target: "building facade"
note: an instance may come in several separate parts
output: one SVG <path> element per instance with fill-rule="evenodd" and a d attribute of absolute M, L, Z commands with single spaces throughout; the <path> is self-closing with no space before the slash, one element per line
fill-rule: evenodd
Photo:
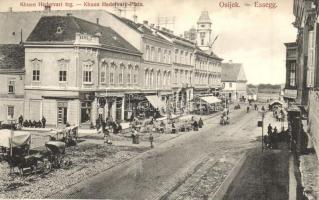
<path fill-rule="evenodd" d="M 221 59 L 213 53 L 211 46 L 211 23 L 207 12 L 203 12 L 198 21 L 198 30 L 193 31 L 190 39 L 175 35 L 172 31 L 150 24 L 146 21 L 139 23 L 103 10 L 51 10 L 47 7 L 44 11 L 28 12 L 11 12 L 0 13 L 2 17 L 0 21 L 6 31 L 0 34 L 0 41 L 4 43 L 25 43 L 26 55 L 25 61 L 26 65 L 25 95 L 26 101 L 22 112 L 27 118 L 38 120 L 43 116 L 50 116 L 47 124 L 54 125 L 63 124 L 67 122 L 74 124 L 82 124 L 95 123 L 95 119 L 99 116 L 108 117 L 119 120 L 128 120 L 134 116 L 141 114 L 140 109 L 158 111 L 161 115 L 165 115 L 169 112 L 181 113 L 193 110 L 190 102 L 195 96 L 210 95 L 218 96 L 221 89 Z M 70 31 L 65 23 L 58 27 L 59 20 L 48 26 L 55 37 L 40 40 L 32 36 L 45 21 L 59 16 L 65 18 L 73 18 L 77 21 L 86 21 L 83 26 L 94 27 L 86 32 L 72 29 L 72 39 L 64 40 L 63 34 Z M 110 37 L 111 45 L 101 43 L 101 32 L 91 32 L 98 27 L 107 27 Z M 204 38 L 204 45 L 198 46 L 198 38 Z M 117 43 L 125 37 L 125 44 Z M 32 109 L 40 104 L 41 109 Z M 84 76 L 83 69 L 87 69 Z M 53 69 L 46 66 L 55 66 Z M 147 116 L 152 115 L 150 111 Z"/>
<path fill-rule="evenodd" d="M 125 103 L 127 94 L 139 93 L 143 78 L 142 74 L 141 57 L 141 53 L 123 38 L 110 28 L 101 26 L 72 16 L 49 16 L 42 17 L 24 44 L 25 50 L 25 102 L 25 106 L 24 113 L 26 118 L 33 120 L 39 120 L 43 115 L 47 120 L 47 124 L 55 126 L 62 125 L 67 123 L 88 126 L 96 121 L 97 117 L 101 115 L 104 120 L 107 117 L 117 120 L 123 120 L 130 117 L 133 111 L 132 104 L 126 105 Z"/>
<path fill-rule="evenodd" d="M 24 105 L 24 50 L 22 45 L 18 44 L 2 44 L 0 47 L 0 82 L 2 87 L 0 89 L 0 121 L 3 123 L 10 123 L 9 119 L 16 119 L 23 113 Z"/>
<path fill-rule="evenodd" d="M 223 86 L 223 95 L 228 99 L 235 101 L 242 99 L 246 99 L 247 97 L 247 80 L 244 69 L 241 63 L 234 63 L 231 62 L 227 63 L 223 63 L 222 66 L 222 71 L 221 75 L 222 75 L 221 79 Z"/>

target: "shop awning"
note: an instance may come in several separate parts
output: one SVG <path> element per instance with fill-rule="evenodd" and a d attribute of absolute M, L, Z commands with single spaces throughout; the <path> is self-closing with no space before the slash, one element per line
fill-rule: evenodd
<path fill-rule="evenodd" d="M 214 96 L 202 96 L 204 97 L 199 97 L 200 99 L 208 103 L 208 104 L 212 104 L 221 102 L 221 100 Z"/>
<path fill-rule="evenodd" d="M 6 129 L 2 129 L 1 131 L 0 129 L 0 146 L 8 148 L 10 148 L 10 142 L 12 147 L 23 146 L 21 145 L 28 144 L 31 140 L 31 135 L 29 132 L 19 131 L 14 131 L 12 135 L 11 132 L 11 130 Z"/>
<path fill-rule="evenodd" d="M 163 108 L 167 107 L 166 106 L 161 100 L 158 96 L 154 95 L 150 95 L 152 96 L 145 96 L 150 103 L 151 103 L 154 108 L 159 108 L 157 109 Z"/>

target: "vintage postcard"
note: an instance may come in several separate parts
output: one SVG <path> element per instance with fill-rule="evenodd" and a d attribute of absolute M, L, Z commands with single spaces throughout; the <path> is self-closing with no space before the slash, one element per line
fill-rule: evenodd
<path fill-rule="evenodd" d="M 301 200 L 318 198 L 319 112 L 319 31 L 319 0 L 97 0 L 0 0 L 0 199 L 129 199 L 136 200 L 163 199 L 270 200 Z"/>

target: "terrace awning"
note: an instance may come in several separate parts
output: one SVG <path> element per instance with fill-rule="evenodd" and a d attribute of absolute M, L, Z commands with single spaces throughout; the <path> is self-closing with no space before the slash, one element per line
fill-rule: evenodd
<path fill-rule="evenodd" d="M 145 96 L 150 103 L 151 103 L 154 108 L 159 108 L 157 109 L 163 108 L 167 107 L 166 106 L 161 100 L 158 96 L 154 95 L 150 95 L 152 96 Z"/>
<path fill-rule="evenodd" d="M 208 103 L 209 104 L 213 104 L 221 102 L 221 100 L 214 96 L 202 96 L 204 97 L 199 97 L 200 99 Z"/>

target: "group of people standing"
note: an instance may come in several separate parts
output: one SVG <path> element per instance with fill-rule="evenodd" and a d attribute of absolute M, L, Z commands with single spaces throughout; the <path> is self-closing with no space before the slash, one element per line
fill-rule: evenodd
<path fill-rule="evenodd" d="M 33 120 L 34 121 L 28 120 L 24 120 L 23 116 L 21 114 L 20 117 L 18 119 L 18 123 L 20 127 L 38 128 L 45 128 L 46 126 L 46 118 L 43 116 L 41 120 L 37 121 Z"/>
<path fill-rule="evenodd" d="M 282 130 L 279 132 L 278 133 L 277 127 L 272 127 L 270 123 L 268 126 L 267 136 L 265 136 L 265 143 L 267 147 L 273 149 L 278 148 L 278 142 L 281 142 L 286 140 L 288 135 L 287 134 L 284 130 Z"/>

